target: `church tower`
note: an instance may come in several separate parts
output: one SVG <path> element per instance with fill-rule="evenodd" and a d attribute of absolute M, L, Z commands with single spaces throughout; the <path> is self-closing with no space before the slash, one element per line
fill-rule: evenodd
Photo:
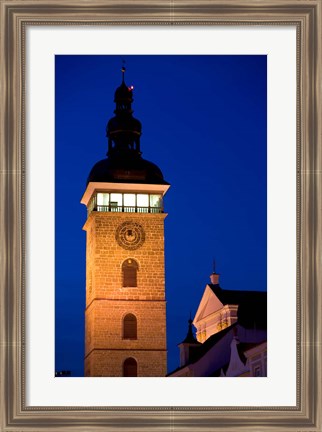
<path fill-rule="evenodd" d="M 85 323 L 85 376 L 138 377 L 160 377 L 166 375 L 166 316 L 164 258 L 164 218 L 163 197 L 170 186 L 164 179 L 161 171 L 156 165 L 142 158 L 140 146 L 141 123 L 132 116 L 133 88 L 126 85 L 124 78 L 125 68 L 122 68 L 122 82 L 115 92 L 115 116 L 110 119 L 107 125 L 108 150 L 106 158 L 96 163 L 89 174 L 86 190 L 81 201 L 87 208 L 87 220 L 83 228 L 86 232 L 86 300 Z"/>

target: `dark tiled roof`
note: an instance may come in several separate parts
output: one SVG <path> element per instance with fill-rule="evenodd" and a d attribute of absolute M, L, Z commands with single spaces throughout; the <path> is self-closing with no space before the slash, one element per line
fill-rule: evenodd
<path fill-rule="evenodd" d="M 256 291 L 234 290 L 230 290 L 222 289 L 219 285 L 209 284 L 209 286 L 215 294 L 223 304 L 239 304 L 246 300 L 256 299 L 260 300 L 264 298 L 266 302 L 267 293 L 263 291 Z"/>
<path fill-rule="evenodd" d="M 230 326 L 211 336 L 203 343 L 198 347 L 192 360 L 190 363 L 194 363 L 200 359 L 202 357 L 215 345 L 230 331 L 238 324 L 236 323 L 235 323 Z"/>
<path fill-rule="evenodd" d="M 211 336 L 203 343 L 198 346 L 195 347 L 190 356 L 190 361 L 186 365 L 179 367 L 173 371 L 168 374 L 167 376 L 182 369 L 191 364 L 193 364 L 199 360 L 201 358 L 215 345 L 233 328 L 238 324 L 236 323 L 235 323 L 230 326 Z"/>
<path fill-rule="evenodd" d="M 221 371 L 222 369 L 225 374 L 226 374 L 226 372 L 229 366 L 229 363 L 226 363 L 226 364 L 213 372 L 208 376 L 213 377 L 220 377 L 221 375 Z"/>

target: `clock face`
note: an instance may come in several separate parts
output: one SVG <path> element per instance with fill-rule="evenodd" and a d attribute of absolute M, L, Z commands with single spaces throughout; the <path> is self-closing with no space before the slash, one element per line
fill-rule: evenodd
<path fill-rule="evenodd" d="M 142 246 L 145 240 L 145 233 L 143 228 L 140 224 L 133 222 L 129 221 L 123 223 L 117 228 L 115 237 L 118 244 L 125 249 L 132 250 L 136 249 Z"/>

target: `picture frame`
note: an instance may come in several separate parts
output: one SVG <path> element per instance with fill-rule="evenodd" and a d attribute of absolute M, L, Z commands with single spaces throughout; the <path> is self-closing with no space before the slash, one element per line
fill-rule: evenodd
<path fill-rule="evenodd" d="M 0 359 L 1 431 L 53 430 L 90 430 L 123 431 L 138 430 L 161 431 L 236 431 L 241 430 L 272 431 L 322 431 L 321 372 L 322 366 L 321 309 L 322 280 L 321 267 L 321 203 L 322 189 L 321 168 L 322 164 L 321 127 L 322 37 L 322 0 L 234 1 L 225 4 L 216 0 L 204 0 L 196 4 L 188 0 L 165 3 L 157 0 L 147 3 L 143 0 L 128 2 L 124 1 L 66 2 L 58 0 L 35 0 L 17 1 L 1 0 L 1 134 L 0 160 L 1 168 L 0 248 L 1 260 L 1 307 Z M 25 341 L 26 300 L 25 235 L 25 178 L 28 174 L 25 169 L 26 118 L 25 93 L 25 33 L 28 26 L 77 25 L 160 25 L 164 26 L 187 25 L 225 25 L 230 26 L 253 25 L 296 26 L 297 33 L 297 296 L 297 402 L 295 407 L 127 407 L 42 407 L 26 405 Z"/>

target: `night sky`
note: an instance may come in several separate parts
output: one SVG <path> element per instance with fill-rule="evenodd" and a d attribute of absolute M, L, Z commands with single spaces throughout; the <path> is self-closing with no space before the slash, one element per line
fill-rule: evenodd
<path fill-rule="evenodd" d="M 194 315 L 213 268 L 214 258 L 222 289 L 267 290 L 267 192 L 267 125 L 266 96 L 267 90 L 266 55 L 227 56 L 151 56 L 145 55 L 101 56 L 57 55 L 55 62 L 55 327 L 55 358 L 56 370 L 70 370 L 73 376 L 84 376 L 85 248 L 86 237 L 82 227 L 86 220 L 86 207 L 79 203 L 86 187 L 86 179 L 93 165 L 105 157 L 107 150 L 106 123 L 114 114 L 114 91 L 121 83 L 122 59 L 126 62 L 125 83 L 134 86 L 133 116 L 142 122 L 141 148 L 144 158 L 158 165 L 171 186 L 164 199 L 165 210 L 168 214 L 165 223 L 165 255 L 167 318 L 168 373 L 179 366 L 179 350 L 177 346 L 186 336 L 189 314 Z"/>

